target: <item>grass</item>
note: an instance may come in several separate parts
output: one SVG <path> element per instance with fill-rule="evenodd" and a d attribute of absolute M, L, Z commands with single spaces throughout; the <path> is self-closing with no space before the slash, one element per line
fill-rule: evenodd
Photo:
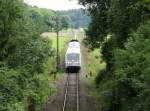
<path fill-rule="evenodd" d="M 86 65 L 85 65 L 88 76 L 88 82 L 89 90 L 89 94 L 93 99 L 94 101 L 95 99 L 95 110 L 97 111 L 101 111 L 102 107 L 101 105 L 103 101 L 99 101 L 102 99 L 100 95 L 101 89 L 97 88 L 96 89 L 96 84 L 95 80 L 97 76 L 100 71 L 106 68 L 106 64 L 102 58 L 101 56 L 102 56 L 100 52 L 102 51 L 99 49 L 95 49 L 92 51 L 91 51 L 87 48 L 84 47 L 82 53 L 83 51 L 84 56 L 84 59 L 87 61 L 84 61 Z M 102 86 L 103 88 L 105 87 L 109 87 L 111 84 L 112 83 L 110 79 L 110 81 L 109 84 Z"/>
<path fill-rule="evenodd" d="M 83 46 L 82 51 L 84 57 L 84 61 L 86 73 L 88 77 L 89 93 L 89 95 L 93 97 L 94 98 L 96 99 L 94 100 L 98 100 L 99 95 L 97 90 L 95 86 L 96 86 L 95 83 L 95 79 L 100 70 L 104 69 L 106 66 L 106 64 L 101 57 L 100 49 L 94 49 L 94 51 L 90 51 L 88 48 L 84 47 Z M 98 105 L 97 107 L 99 107 Z"/>
<path fill-rule="evenodd" d="M 59 34 L 59 52 L 61 64 L 63 64 L 64 60 L 64 57 L 67 49 L 67 45 L 66 45 L 69 39 L 69 34 L 72 32 L 66 31 L 61 31 Z M 42 34 L 42 37 L 45 37 L 49 39 L 52 43 L 51 45 L 52 47 L 55 51 L 55 57 L 54 59 L 55 63 L 55 67 L 56 65 L 56 57 L 57 43 L 57 37 L 56 33 L 52 32 L 46 32 Z"/>
<path fill-rule="evenodd" d="M 100 70 L 104 69 L 106 65 L 104 61 L 103 63 L 103 61 L 100 54 L 100 49 L 95 49 L 94 51 L 90 51 L 88 48 L 84 47 L 85 48 L 81 48 L 83 49 L 82 52 L 84 56 L 84 61 L 85 59 L 84 63 L 85 61 L 85 66 L 88 76 L 91 78 L 95 77 Z M 92 74 L 93 75 L 90 74 L 91 72 Z"/>
<path fill-rule="evenodd" d="M 64 37 L 59 37 L 59 45 L 60 49 L 63 49 L 64 45 L 65 47 L 66 38 Z M 49 37 L 49 38 L 52 42 L 52 48 L 56 49 L 57 47 L 57 37 Z"/>
<path fill-rule="evenodd" d="M 56 49 L 57 47 L 57 38 L 56 33 L 50 32 L 46 32 L 42 34 L 42 37 L 50 38 L 48 39 L 52 41 L 52 48 Z M 64 37 L 64 33 L 62 37 L 62 33 L 60 33 L 59 40 L 59 47 L 62 48 L 65 46 L 65 43 L 68 38 L 67 33 Z"/>

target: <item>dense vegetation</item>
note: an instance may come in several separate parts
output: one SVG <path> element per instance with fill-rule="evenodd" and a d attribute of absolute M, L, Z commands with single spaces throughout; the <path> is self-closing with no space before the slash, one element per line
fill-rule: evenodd
<path fill-rule="evenodd" d="M 51 70 L 56 68 L 54 66 L 54 51 L 51 47 L 51 43 L 48 39 L 40 37 L 41 33 L 45 31 L 51 31 L 57 28 L 55 24 L 58 22 L 54 18 L 58 18 L 56 12 L 50 10 L 37 8 L 38 7 L 32 7 L 27 5 L 21 0 L 0 0 L 0 111 L 27 111 L 25 110 L 32 111 L 40 111 L 43 105 L 46 101 L 48 97 L 54 92 L 54 88 L 49 86 L 49 76 Z M 64 24 L 64 16 L 60 16 L 59 20 L 60 24 Z M 69 27 L 68 22 L 67 25 L 61 25 L 60 29 Z"/>
<path fill-rule="evenodd" d="M 37 27 L 41 27 L 41 31 L 40 29 L 41 32 L 56 31 L 58 27 L 58 31 L 59 30 L 70 28 L 71 22 L 69 16 L 62 14 L 61 14 L 58 12 L 53 11 L 49 9 L 40 8 L 36 7 L 27 6 L 28 8 L 30 18 L 31 18 L 36 26 Z"/>
<path fill-rule="evenodd" d="M 89 25 L 90 21 L 90 17 L 88 16 L 88 12 L 86 11 L 81 10 L 83 9 L 71 9 L 73 10 L 63 11 L 59 11 L 60 14 L 61 12 L 61 14 L 69 16 L 69 17 L 71 21 L 72 28 L 76 28 L 74 29 L 81 28 L 85 28 Z"/>
<path fill-rule="evenodd" d="M 102 57 L 107 64 L 106 69 L 100 71 L 96 78 L 95 82 L 97 87 L 99 97 L 99 101 L 100 105 L 102 111 L 149 111 L 150 109 L 150 78 L 150 35 L 150 1 L 148 0 L 80 0 L 80 3 L 87 7 L 87 8 L 90 13 L 92 21 L 91 22 L 88 29 L 86 30 L 87 38 L 83 41 L 92 49 L 97 48 L 101 48 Z"/>

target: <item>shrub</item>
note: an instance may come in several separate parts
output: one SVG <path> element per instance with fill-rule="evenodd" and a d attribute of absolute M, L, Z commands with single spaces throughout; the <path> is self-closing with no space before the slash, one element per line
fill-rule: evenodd
<path fill-rule="evenodd" d="M 22 100 L 23 96 L 21 88 L 19 84 L 19 75 L 20 75 L 19 71 L 18 71 L 11 69 L 7 66 L 2 66 L 4 67 L 0 67 L 0 77 L 1 75 L 0 80 L 0 110 L 3 111 L 10 111 L 13 109 L 9 110 L 7 110 L 11 108 L 9 107 L 13 107 L 14 104 L 20 104 L 18 103 L 22 101 L 19 100 Z"/>
<path fill-rule="evenodd" d="M 115 52 L 115 62 L 114 67 L 115 71 L 114 73 L 117 81 L 115 86 L 114 89 L 115 92 L 113 96 L 116 97 L 117 103 L 118 111 L 139 111 L 143 110 L 144 111 L 148 111 L 149 109 L 147 108 L 150 108 L 148 103 L 150 103 L 149 96 L 148 91 L 149 93 L 149 87 L 146 87 L 150 85 L 150 59 L 150 45 L 149 47 L 150 39 L 150 22 L 145 23 L 147 24 L 141 26 L 137 31 L 131 34 L 129 39 L 125 46 L 126 49 L 117 49 Z M 147 96 L 146 99 L 145 98 L 144 100 L 145 96 Z M 143 100 L 142 98 L 143 96 Z"/>
<path fill-rule="evenodd" d="M 98 74 L 97 78 L 96 79 L 96 84 L 101 84 L 99 85 L 100 91 L 100 101 L 102 106 L 102 110 L 105 111 L 149 111 L 150 109 L 150 57 L 150 44 L 149 46 L 150 40 L 150 21 L 142 25 L 141 25 L 137 31 L 132 33 L 129 38 L 125 45 L 125 49 L 117 49 L 113 52 L 114 54 L 113 60 L 114 60 L 113 68 L 113 72 L 107 74 L 109 76 L 105 76 L 107 72 L 104 70 Z"/>
<path fill-rule="evenodd" d="M 107 74 L 107 73 L 106 69 L 104 69 L 100 71 L 99 72 L 96 78 L 95 79 L 95 84 L 98 85 L 104 80 Z"/>

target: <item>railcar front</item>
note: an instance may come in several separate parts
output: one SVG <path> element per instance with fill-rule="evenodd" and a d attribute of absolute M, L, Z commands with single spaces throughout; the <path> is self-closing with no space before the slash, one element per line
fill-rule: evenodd
<path fill-rule="evenodd" d="M 76 48 L 69 48 L 67 51 L 65 58 L 65 64 L 67 73 L 68 72 L 75 72 L 73 73 L 78 72 L 79 72 L 81 68 L 81 56 L 80 49 Z"/>

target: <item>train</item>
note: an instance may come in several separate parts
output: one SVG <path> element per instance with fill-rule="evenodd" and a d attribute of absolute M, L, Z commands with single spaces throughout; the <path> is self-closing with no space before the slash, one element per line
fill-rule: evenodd
<path fill-rule="evenodd" d="M 71 73 L 69 72 L 73 73 L 77 73 L 80 72 L 82 63 L 81 62 L 81 55 L 82 57 L 80 47 L 80 42 L 77 40 L 71 40 L 69 43 L 67 51 L 65 55 L 65 69 L 67 73 Z"/>

